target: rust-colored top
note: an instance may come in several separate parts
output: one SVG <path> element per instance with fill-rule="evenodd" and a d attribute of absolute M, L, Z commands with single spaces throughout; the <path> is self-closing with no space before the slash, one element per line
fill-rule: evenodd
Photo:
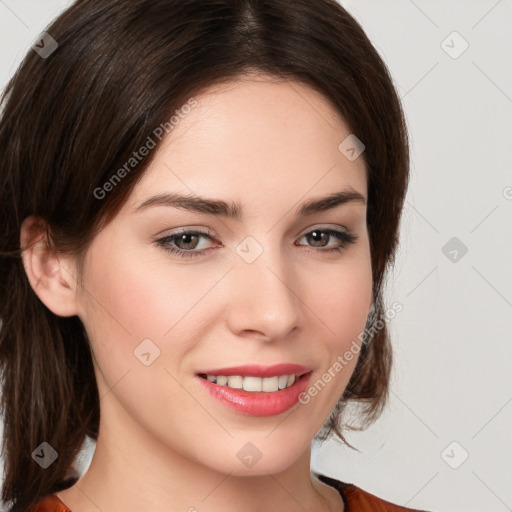
<path fill-rule="evenodd" d="M 337 489 L 341 496 L 345 505 L 345 512 L 426 512 L 393 504 L 377 497 L 366 491 L 352 484 L 343 482 L 320 474 L 314 474 L 323 482 Z M 32 511 L 34 512 L 72 512 L 55 494 L 51 494 L 39 502 Z"/>
<path fill-rule="evenodd" d="M 350 483 L 346 483 L 317 473 L 314 473 L 321 481 L 337 489 L 341 496 L 345 505 L 345 512 L 428 512 L 423 510 L 413 509 L 393 504 L 374 495 Z"/>
<path fill-rule="evenodd" d="M 71 512 L 71 510 L 58 498 L 56 494 L 52 494 L 38 502 L 32 510 L 34 512 Z"/>

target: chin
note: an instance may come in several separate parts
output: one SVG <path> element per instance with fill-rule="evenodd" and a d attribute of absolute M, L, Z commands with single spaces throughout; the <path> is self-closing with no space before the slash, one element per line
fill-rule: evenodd
<path fill-rule="evenodd" d="M 208 460 L 203 459 L 202 463 L 222 473 L 228 473 L 232 476 L 265 476 L 282 472 L 294 465 L 305 453 L 310 454 L 311 441 L 307 439 L 293 439 L 292 434 L 285 429 L 284 424 L 272 431 L 275 426 L 265 431 L 253 434 L 249 431 L 232 439 L 228 442 L 217 440 L 218 445 L 216 450 L 208 449 Z M 281 434 L 277 431 L 282 428 Z"/>

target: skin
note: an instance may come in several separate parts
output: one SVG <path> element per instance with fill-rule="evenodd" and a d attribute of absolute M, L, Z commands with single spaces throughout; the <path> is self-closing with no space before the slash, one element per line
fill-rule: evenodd
<path fill-rule="evenodd" d="M 90 339 L 101 401 L 100 433 L 90 468 L 74 486 L 57 494 L 73 512 L 188 511 L 340 511 L 344 508 L 339 492 L 317 480 L 310 472 L 310 443 L 345 389 L 357 361 L 356 356 L 307 404 L 300 404 L 278 416 L 250 417 L 228 409 L 206 393 L 196 381 L 196 370 L 252 363 L 267 365 L 285 362 L 304 364 L 313 368 L 312 384 L 346 351 L 364 328 L 371 303 L 371 264 L 365 204 L 355 201 L 300 219 L 294 211 L 304 201 L 349 188 L 367 197 L 366 169 L 362 156 L 350 162 L 337 148 L 351 131 L 322 94 L 296 82 L 277 82 L 258 75 L 215 86 L 196 97 L 198 103 L 156 150 L 154 160 L 118 215 L 95 238 L 86 255 L 82 289 L 78 284 L 74 257 L 49 253 L 43 239 L 23 253 L 23 262 L 32 287 L 51 311 L 60 316 L 79 315 Z M 242 204 L 244 218 L 240 221 L 158 205 L 135 213 L 134 208 L 150 196 L 165 192 L 190 193 Z M 216 236 L 173 246 L 206 251 L 207 256 L 188 259 L 167 252 L 153 241 L 184 228 L 212 230 Z M 306 235 L 316 228 L 347 229 L 359 238 L 340 253 L 324 250 L 341 245 L 337 238 L 325 234 L 323 242 Z M 261 245 L 263 253 L 249 265 L 234 249 L 249 235 Z M 134 356 L 134 350 L 147 337 L 160 349 L 160 355 L 147 367 Z M 250 469 L 241 463 L 236 453 L 250 441 L 263 455 Z M 32 216 L 23 223 L 21 242 L 25 245 L 37 232 Z"/>

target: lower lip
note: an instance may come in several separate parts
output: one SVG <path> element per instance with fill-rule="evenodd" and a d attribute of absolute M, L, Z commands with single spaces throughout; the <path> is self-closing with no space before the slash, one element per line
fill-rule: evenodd
<path fill-rule="evenodd" d="M 196 377 L 210 394 L 230 409 L 243 414 L 253 416 L 272 416 L 280 414 L 287 411 L 297 404 L 299 395 L 306 390 L 312 372 L 303 375 L 295 381 L 293 385 L 287 388 L 273 392 L 249 392 L 242 389 L 234 389 L 227 386 L 223 386 L 215 384 L 201 377 L 197 376 Z"/>

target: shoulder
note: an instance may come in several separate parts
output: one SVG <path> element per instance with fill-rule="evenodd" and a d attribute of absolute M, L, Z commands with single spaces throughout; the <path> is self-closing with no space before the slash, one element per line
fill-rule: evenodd
<path fill-rule="evenodd" d="M 31 510 L 31 512 L 72 512 L 54 493 L 44 498 L 35 505 Z"/>
<path fill-rule="evenodd" d="M 391 503 L 372 494 L 350 483 L 343 482 L 317 473 L 315 473 L 318 479 L 338 490 L 345 504 L 345 508 L 346 512 L 428 512 L 409 508 Z"/>

